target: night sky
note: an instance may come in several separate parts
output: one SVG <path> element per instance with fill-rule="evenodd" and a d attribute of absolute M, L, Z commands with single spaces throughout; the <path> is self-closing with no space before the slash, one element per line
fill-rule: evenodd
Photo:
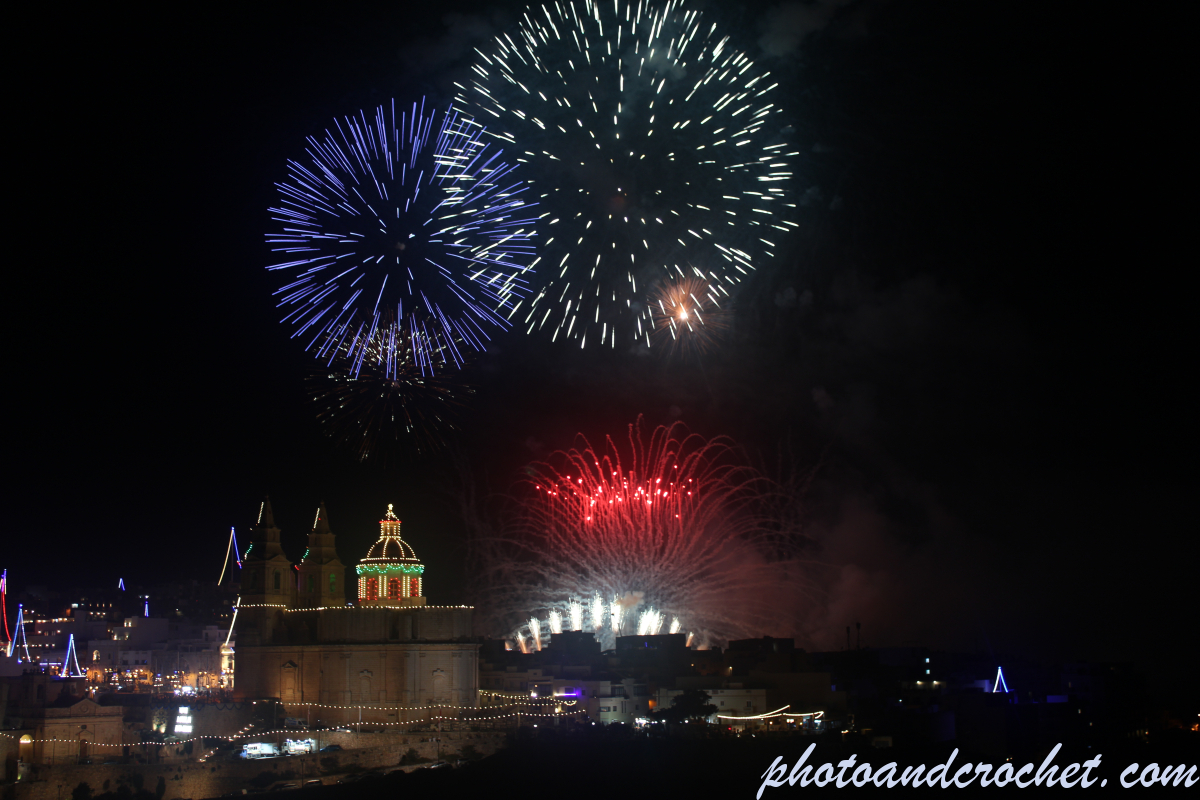
<path fill-rule="evenodd" d="M 217 578 L 230 525 L 246 530 L 269 493 L 289 552 L 299 557 L 318 501 L 326 501 L 343 561 L 353 564 L 375 538 L 386 503 L 394 503 L 426 568 L 433 603 L 464 600 L 465 539 L 456 500 L 466 466 L 478 488 L 507 489 L 527 462 L 570 444 L 574 433 L 619 435 L 640 413 L 653 425 L 680 419 L 702 435 L 730 434 L 762 462 L 815 472 L 808 513 L 825 600 L 809 611 L 806 648 L 842 647 L 845 625 L 861 621 L 863 643 L 986 650 L 1035 658 L 1135 660 L 1156 677 L 1187 674 L 1179 646 L 1195 604 L 1184 600 L 1196 523 L 1184 509 L 1194 405 L 1185 375 L 1195 372 L 1184 255 L 1168 244 L 1182 212 L 1169 197 L 1179 169 L 1172 106 L 1160 101 L 1173 53 L 1135 20 L 1113 31 L 1061 5 L 892 2 L 708 6 L 725 31 L 779 76 L 802 154 L 798 160 L 799 232 L 741 288 L 729 338 L 698 361 L 594 350 L 516 333 L 499 336 L 468 377 L 474 386 L 448 454 L 403 453 L 392 467 L 360 462 L 322 436 L 304 382 L 311 363 L 277 320 L 264 235 L 284 161 L 335 115 L 424 94 L 446 106 L 476 44 L 513 24 L 522 4 L 449 2 L 303 10 L 291 5 L 272 14 L 190 8 L 152 16 L 111 8 L 51 19 L 29 11 L 14 29 L 26 53 L 10 74 L 6 280 L 9 431 L 4 560 L 13 588 Z"/>

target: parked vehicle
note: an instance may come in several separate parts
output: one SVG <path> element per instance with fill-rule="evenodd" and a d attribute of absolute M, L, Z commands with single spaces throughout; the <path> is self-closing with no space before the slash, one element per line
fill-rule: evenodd
<path fill-rule="evenodd" d="M 340 752 L 343 750 L 342 746 L 335 744 L 330 744 L 320 749 L 319 753 L 327 753 Z"/>
<path fill-rule="evenodd" d="M 241 756 L 244 758 L 266 758 L 278 756 L 280 752 L 277 746 L 272 743 L 248 743 L 243 746 Z"/>
<path fill-rule="evenodd" d="M 284 752 L 290 756 L 310 754 L 315 750 L 315 741 L 312 739 L 305 739 L 295 740 L 289 739 L 285 741 Z"/>

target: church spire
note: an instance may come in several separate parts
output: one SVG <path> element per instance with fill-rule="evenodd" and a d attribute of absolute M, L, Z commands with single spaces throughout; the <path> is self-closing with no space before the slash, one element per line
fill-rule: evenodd
<path fill-rule="evenodd" d="M 257 523 L 259 527 L 271 528 L 275 527 L 273 516 L 273 512 L 269 496 L 265 496 L 261 505 Z"/>
<path fill-rule="evenodd" d="M 323 500 L 319 505 L 316 519 L 314 523 L 313 533 L 320 534 L 331 534 L 332 532 L 329 525 L 327 512 Z"/>

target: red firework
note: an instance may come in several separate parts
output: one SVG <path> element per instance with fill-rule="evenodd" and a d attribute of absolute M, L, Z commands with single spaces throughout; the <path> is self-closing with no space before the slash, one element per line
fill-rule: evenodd
<path fill-rule="evenodd" d="M 804 565 L 790 546 L 801 538 L 779 512 L 780 487 L 744 462 L 736 445 L 725 436 L 710 440 L 687 432 L 681 423 L 654 429 L 646 440 L 640 419 L 628 428 L 628 447 L 621 447 L 608 436 L 602 450 L 595 449 L 580 435 L 576 447 L 529 466 L 523 496 L 491 534 L 475 542 L 481 601 L 496 631 L 506 633 L 529 614 L 568 613 L 570 598 L 630 598 L 680 621 L 681 629 L 709 640 L 795 633 L 795 621 L 807 603 L 808 589 Z M 621 632 L 633 633 L 627 623 Z"/>

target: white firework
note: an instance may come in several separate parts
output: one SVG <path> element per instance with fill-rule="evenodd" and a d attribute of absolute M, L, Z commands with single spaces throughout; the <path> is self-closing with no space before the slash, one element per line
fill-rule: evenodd
<path fill-rule="evenodd" d="M 541 628 L 540 621 L 535 617 L 530 617 L 528 624 L 534 649 L 539 651 L 542 649 L 541 636 Z"/>
<path fill-rule="evenodd" d="M 652 329 L 651 292 L 664 281 L 696 276 L 709 286 L 707 301 L 718 306 L 757 263 L 774 255 L 780 235 L 794 227 L 789 189 L 794 151 L 774 91 L 779 85 L 699 13 L 679 3 L 560 1 L 527 10 L 516 32 L 501 34 L 480 56 L 468 85 L 458 84 L 455 103 L 501 141 L 513 147 L 528 167 L 525 175 L 543 204 L 547 236 L 536 262 L 538 289 L 507 316 L 526 331 L 542 330 L 586 344 L 649 344 Z"/>
<path fill-rule="evenodd" d="M 583 627 L 583 605 L 578 599 L 570 598 L 568 606 L 568 614 L 571 621 L 571 627 L 572 631 L 582 631 Z"/>
<path fill-rule="evenodd" d="M 593 598 L 591 606 L 591 620 L 594 628 L 598 632 L 603 628 L 605 611 L 603 598 L 597 593 Z"/>

